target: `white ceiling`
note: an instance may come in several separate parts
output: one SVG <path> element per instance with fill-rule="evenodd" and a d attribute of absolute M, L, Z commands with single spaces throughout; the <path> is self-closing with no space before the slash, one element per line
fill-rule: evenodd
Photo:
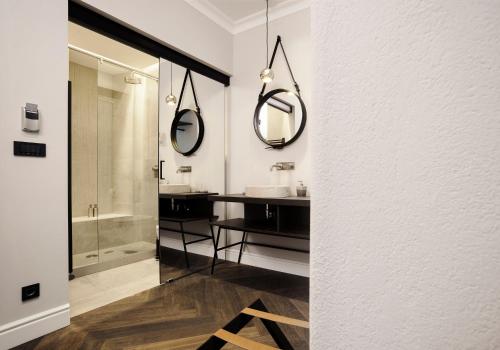
<path fill-rule="evenodd" d="M 210 3 L 223 13 L 230 19 L 233 21 L 238 21 L 246 17 L 254 14 L 258 12 L 262 11 L 266 8 L 266 4 L 265 0 L 206 0 Z M 270 0 L 269 3 L 270 9 L 281 3 L 287 2 L 289 0 Z"/>
<path fill-rule="evenodd" d="M 184 0 L 189 4 L 200 12 L 225 29 L 234 34 L 244 31 L 265 23 L 266 0 Z M 309 7 L 309 0 L 269 0 L 269 17 L 270 21 L 283 17 L 303 9 Z"/>
<path fill-rule="evenodd" d="M 72 45 L 111 59 L 115 60 L 140 70 L 146 70 L 153 69 L 152 65 L 158 65 L 159 59 L 114 40 L 78 25 L 68 21 L 68 42 Z M 76 59 L 82 55 L 73 55 L 69 57 Z"/>

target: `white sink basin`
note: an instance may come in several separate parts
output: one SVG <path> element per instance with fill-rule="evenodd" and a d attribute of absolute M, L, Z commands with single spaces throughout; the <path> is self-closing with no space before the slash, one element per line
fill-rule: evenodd
<path fill-rule="evenodd" d="M 290 190 L 289 186 L 279 185 L 253 185 L 251 186 L 246 186 L 245 191 L 245 195 L 249 197 L 274 198 L 282 198 L 290 196 Z"/>
<path fill-rule="evenodd" d="M 170 194 L 175 193 L 186 193 L 191 192 L 191 188 L 190 185 L 184 184 L 160 184 L 159 187 L 159 192 L 162 193 L 166 193 Z"/>

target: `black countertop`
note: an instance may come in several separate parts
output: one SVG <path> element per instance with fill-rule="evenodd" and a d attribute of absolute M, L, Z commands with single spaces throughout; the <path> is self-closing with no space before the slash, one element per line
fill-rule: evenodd
<path fill-rule="evenodd" d="M 310 207 L 310 197 L 299 197 L 293 196 L 281 198 L 274 198 L 252 197 L 247 196 L 243 194 L 216 195 L 212 194 L 208 196 L 208 200 L 211 201 L 236 202 L 243 203 L 262 204 L 266 204 L 286 206 L 291 206 Z"/>
<path fill-rule="evenodd" d="M 218 193 L 208 192 L 187 192 L 185 193 L 159 193 L 159 198 L 162 199 L 179 199 L 183 200 L 196 199 L 208 198 L 206 197 L 211 196 L 218 195 Z"/>

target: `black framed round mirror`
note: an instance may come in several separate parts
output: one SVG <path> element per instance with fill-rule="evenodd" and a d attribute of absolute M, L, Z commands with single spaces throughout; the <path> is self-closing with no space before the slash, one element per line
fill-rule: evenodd
<path fill-rule="evenodd" d="M 191 109 L 184 109 L 177 112 L 171 126 L 171 132 L 170 132 L 172 147 L 178 152 L 185 156 L 188 156 L 194 153 L 201 145 L 204 135 L 204 124 L 199 112 Z"/>
<path fill-rule="evenodd" d="M 179 99 L 174 118 L 172 122 L 170 134 L 173 148 L 178 152 L 185 156 L 188 156 L 194 153 L 201 145 L 204 135 L 204 124 L 202 119 L 199 105 L 195 90 L 193 81 L 190 70 L 187 68 L 184 78 Z M 195 109 L 190 109 L 188 108 L 180 110 L 181 105 L 187 80 L 189 78 L 195 105 Z"/>
<path fill-rule="evenodd" d="M 274 148 L 282 148 L 292 143 L 297 140 L 305 128 L 307 117 L 307 113 L 305 105 L 300 95 L 293 91 L 285 89 L 276 89 L 270 91 L 260 98 L 255 110 L 254 117 L 254 128 L 257 135 L 262 142 Z"/>

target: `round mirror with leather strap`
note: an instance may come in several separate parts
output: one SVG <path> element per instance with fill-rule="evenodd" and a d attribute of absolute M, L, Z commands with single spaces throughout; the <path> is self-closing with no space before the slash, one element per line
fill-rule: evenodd
<path fill-rule="evenodd" d="M 175 116 L 172 122 L 170 134 L 172 146 L 179 153 L 185 156 L 191 156 L 200 147 L 204 136 L 204 125 L 197 99 L 191 74 L 190 70 L 188 68 L 185 75 L 178 104 L 175 112 Z M 191 109 L 187 108 L 180 110 L 181 105 L 184 92 L 188 77 L 189 77 L 190 82 L 196 107 L 195 109 Z"/>
<path fill-rule="evenodd" d="M 271 148 L 280 149 L 293 143 L 299 138 L 305 127 L 307 119 L 307 113 L 305 104 L 300 94 L 300 88 L 294 77 L 280 37 L 279 35 L 276 42 L 268 69 L 271 70 L 278 48 L 281 48 L 295 91 L 281 88 L 272 90 L 264 94 L 267 83 L 263 84 L 255 110 L 253 122 L 254 129 L 259 139 Z"/>

